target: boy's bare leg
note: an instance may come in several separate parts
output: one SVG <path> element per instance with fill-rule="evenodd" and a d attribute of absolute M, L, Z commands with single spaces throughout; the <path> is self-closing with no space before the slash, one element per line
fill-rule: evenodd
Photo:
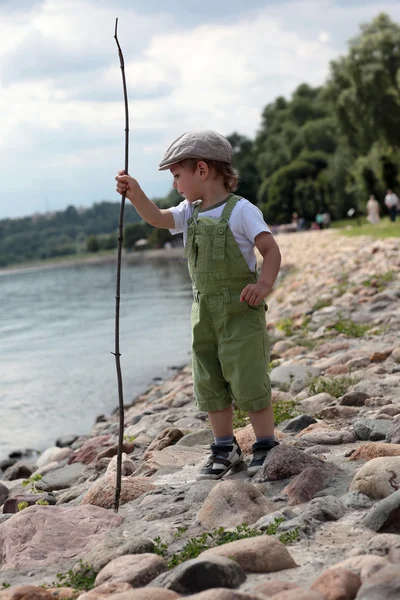
<path fill-rule="evenodd" d="M 260 410 L 256 412 L 250 412 L 248 413 L 250 421 L 254 430 L 256 438 L 262 438 L 267 437 L 274 436 L 274 418 L 272 406 L 272 402 L 267 408 Z"/>
<path fill-rule="evenodd" d="M 219 411 L 209 412 L 208 415 L 209 419 L 213 433 L 215 438 L 224 437 L 230 436 L 233 437 L 233 413 L 232 404 L 225 409 Z"/>

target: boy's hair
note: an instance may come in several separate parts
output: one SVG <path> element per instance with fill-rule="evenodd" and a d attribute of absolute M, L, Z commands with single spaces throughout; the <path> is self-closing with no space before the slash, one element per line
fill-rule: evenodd
<path fill-rule="evenodd" d="M 230 164 L 223 162 L 214 160 L 197 158 L 189 158 L 179 162 L 182 166 L 195 172 L 200 161 L 205 162 L 209 167 L 209 168 L 214 170 L 218 176 L 222 177 L 224 184 L 228 191 L 233 192 L 238 189 L 239 181 L 239 172 Z"/>

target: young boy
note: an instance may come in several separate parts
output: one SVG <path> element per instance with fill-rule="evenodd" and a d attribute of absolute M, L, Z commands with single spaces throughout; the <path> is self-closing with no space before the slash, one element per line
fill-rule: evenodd
<path fill-rule="evenodd" d="M 269 451 L 279 443 L 275 440 L 270 383 L 267 371 L 269 353 L 265 319 L 265 298 L 270 294 L 279 271 L 281 258 L 279 249 L 258 208 L 248 201 L 233 194 L 238 185 L 238 173 L 231 167 L 232 149 L 228 139 L 212 130 L 186 132 L 167 149 L 158 170 L 169 169 L 173 176 L 173 186 L 185 199 L 177 207 L 161 210 L 147 198 L 136 180 L 120 171 L 116 179 L 118 192 L 126 195 L 143 219 L 155 227 L 166 228 L 177 234 L 183 232 L 185 251 L 193 286 L 194 300 L 191 316 L 192 328 L 192 355 L 194 387 L 198 409 L 208 414 L 215 441 L 211 446 L 211 454 L 199 473 L 198 479 L 219 479 L 243 459 L 242 452 L 234 436 L 232 403 L 248 413 L 256 438 L 248 473 L 251 477 L 261 468 Z M 261 274 L 257 275 L 254 245 L 264 258 Z"/>

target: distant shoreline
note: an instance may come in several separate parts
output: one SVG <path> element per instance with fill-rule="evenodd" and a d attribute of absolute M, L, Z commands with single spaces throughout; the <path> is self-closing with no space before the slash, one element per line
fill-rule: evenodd
<path fill-rule="evenodd" d="M 19 265 L 12 265 L 9 267 L 0 268 L 0 276 L 17 274 L 23 272 L 83 265 L 96 265 L 116 264 L 117 255 L 116 252 L 106 254 L 82 256 L 78 258 L 71 257 L 57 260 L 48 260 L 40 262 L 31 263 L 27 263 Z M 184 251 L 184 247 L 174 247 L 167 249 L 156 249 L 137 251 L 128 253 L 124 252 L 122 258 L 123 264 L 135 264 L 151 260 L 176 260 L 183 259 Z"/>

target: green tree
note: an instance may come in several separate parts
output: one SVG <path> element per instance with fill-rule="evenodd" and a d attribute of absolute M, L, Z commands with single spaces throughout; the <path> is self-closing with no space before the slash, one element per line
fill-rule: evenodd
<path fill-rule="evenodd" d="M 99 251 L 100 247 L 98 237 L 94 235 L 90 235 L 87 241 L 87 250 L 88 252 L 95 253 Z"/>

